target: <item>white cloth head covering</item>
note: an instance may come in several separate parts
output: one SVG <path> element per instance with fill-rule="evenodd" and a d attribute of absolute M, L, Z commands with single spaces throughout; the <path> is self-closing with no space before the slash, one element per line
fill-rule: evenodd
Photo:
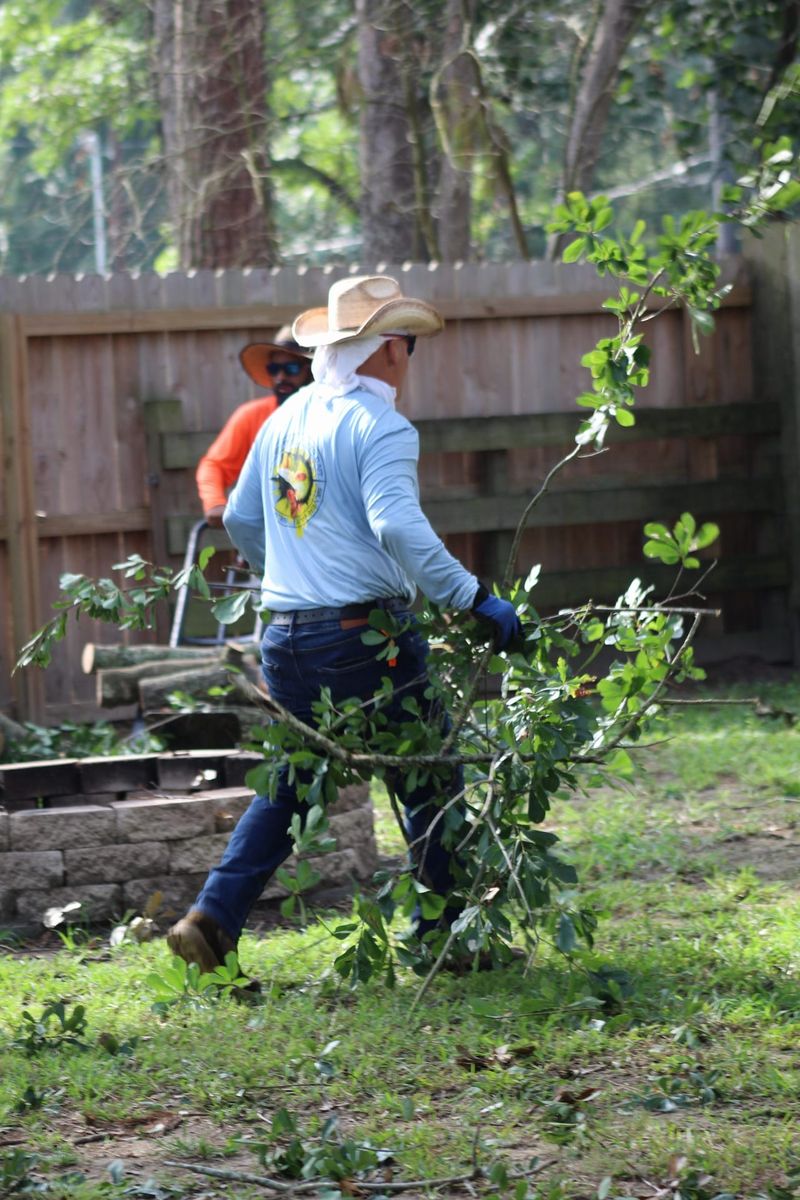
<path fill-rule="evenodd" d="M 318 391 L 324 390 L 329 395 L 343 395 L 356 388 L 361 387 L 377 395 L 390 404 L 394 404 L 396 392 L 391 385 L 368 375 L 357 374 L 357 368 L 381 347 L 385 339 L 381 334 L 337 344 L 317 346 L 310 366 Z"/>

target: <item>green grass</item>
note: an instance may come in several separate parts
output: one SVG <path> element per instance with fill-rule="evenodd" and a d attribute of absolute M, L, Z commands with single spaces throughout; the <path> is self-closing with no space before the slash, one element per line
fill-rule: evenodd
<path fill-rule="evenodd" d="M 154 1014 L 150 974 L 169 962 L 164 942 L 70 953 L 9 953 L 0 959 L 0 1197 L 14 1148 L 29 1154 L 28 1181 L 50 1181 L 47 1195 L 82 1200 L 121 1196 L 245 1196 L 270 1194 L 241 1183 L 216 1181 L 163 1165 L 167 1159 L 264 1174 L 254 1148 L 266 1141 L 273 1115 L 283 1106 L 298 1116 L 306 1142 L 333 1116 L 341 1133 L 392 1152 L 394 1181 L 466 1173 L 473 1159 L 521 1166 L 537 1155 L 549 1164 L 536 1179 L 537 1196 L 595 1196 L 602 1180 L 612 1176 L 610 1196 L 652 1196 L 682 1175 L 681 1195 L 696 1200 L 725 1191 L 748 1197 L 791 1194 L 800 1160 L 800 894 L 797 849 L 800 730 L 741 708 L 672 710 L 651 747 L 637 751 L 634 778 L 556 804 L 551 821 L 581 873 L 583 891 L 601 915 L 595 950 L 571 963 L 545 951 L 526 975 L 520 969 L 436 980 L 422 1009 L 409 1013 L 420 980 L 404 975 L 393 993 L 378 985 L 350 993 L 330 970 L 335 948 L 322 925 L 243 938 L 241 961 L 267 981 L 265 1004 L 248 1008 L 226 1000 Z M 29 1057 L 18 1043 L 25 1009 L 37 1016 L 53 997 L 86 1007 L 85 1047 L 47 1047 Z M 752 687 L 774 705 L 800 711 L 800 686 Z M 377 790 L 379 836 L 386 853 L 400 850 L 391 815 Z M 480 1183 L 481 1195 L 513 1196 L 513 1185 Z M 129 1055 L 107 1053 L 108 1035 L 134 1044 Z M 699 1184 L 692 1170 L 712 1177 Z"/>

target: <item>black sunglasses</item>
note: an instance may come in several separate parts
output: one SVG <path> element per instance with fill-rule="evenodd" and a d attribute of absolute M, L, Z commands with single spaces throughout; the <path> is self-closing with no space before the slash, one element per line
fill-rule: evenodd
<path fill-rule="evenodd" d="M 404 339 L 406 343 L 407 347 L 407 353 L 409 358 L 413 354 L 416 343 L 416 335 L 405 335 Z"/>
<path fill-rule="evenodd" d="M 266 370 L 272 378 L 276 378 L 278 375 L 283 374 L 291 378 L 299 376 L 306 368 L 306 362 L 291 361 L 286 363 L 278 363 L 270 362 L 266 364 Z"/>

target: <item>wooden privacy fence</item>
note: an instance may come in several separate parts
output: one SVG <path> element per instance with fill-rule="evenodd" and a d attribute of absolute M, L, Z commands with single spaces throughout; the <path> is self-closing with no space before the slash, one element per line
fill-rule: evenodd
<path fill-rule="evenodd" d="M 92 714 L 91 680 L 81 674 L 78 661 L 84 641 L 112 641 L 112 632 L 90 621 L 72 627 L 47 673 L 27 671 L 8 681 L 16 649 L 48 615 L 64 570 L 100 576 L 131 553 L 175 565 L 183 554 L 188 526 L 200 515 L 193 480 L 195 462 L 235 407 L 258 393 L 238 364 L 238 352 L 247 341 L 265 339 L 303 308 L 324 302 L 335 270 L 277 270 L 0 281 L 0 415 L 4 445 L 0 533 L 0 706 L 40 721 Z M 787 654 L 795 619 L 796 512 L 785 500 L 797 478 L 797 458 L 785 452 L 795 394 L 775 377 L 768 387 L 755 389 L 751 337 L 761 282 L 786 267 L 786 246 L 762 249 L 754 267 L 740 259 L 725 263 L 724 275 L 735 285 L 718 316 L 717 332 L 693 354 L 690 330 L 682 312 L 668 311 L 649 327 L 654 377 L 638 401 L 635 428 L 612 431 L 609 452 L 577 461 L 555 482 L 524 537 L 517 565 L 520 574 L 542 562 L 537 602 L 545 608 L 587 599 L 613 600 L 635 574 L 661 583 L 664 573 L 643 563 L 641 526 L 646 519 L 673 520 L 685 509 L 722 525 L 720 563 L 707 584 L 710 601 L 720 599 L 725 616 L 707 627 L 707 653 L 754 651 L 775 659 Z M 407 291 L 439 306 L 448 323 L 441 337 L 419 344 L 400 406 L 421 431 L 420 477 L 425 510 L 454 553 L 488 581 L 499 576 L 524 500 L 571 444 L 581 414 L 573 402 L 589 378 L 579 359 L 615 322 L 599 307 L 612 288 L 587 268 L 536 264 L 389 267 Z M 780 336 L 771 316 L 768 337 L 791 341 L 791 323 Z"/>

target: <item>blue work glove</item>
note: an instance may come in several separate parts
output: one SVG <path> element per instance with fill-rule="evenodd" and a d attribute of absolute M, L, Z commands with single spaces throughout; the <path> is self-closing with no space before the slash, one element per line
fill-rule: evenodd
<path fill-rule="evenodd" d="M 522 635 L 522 627 L 514 607 L 509 601 L 499 598 L 488 592 L 484 585 L 480 584 L 476 593 L 472 608 L 473 613 L 492 623 L 494 630 L 494 647 L 499 650 L 505 649 L 514 638 Z"/>

